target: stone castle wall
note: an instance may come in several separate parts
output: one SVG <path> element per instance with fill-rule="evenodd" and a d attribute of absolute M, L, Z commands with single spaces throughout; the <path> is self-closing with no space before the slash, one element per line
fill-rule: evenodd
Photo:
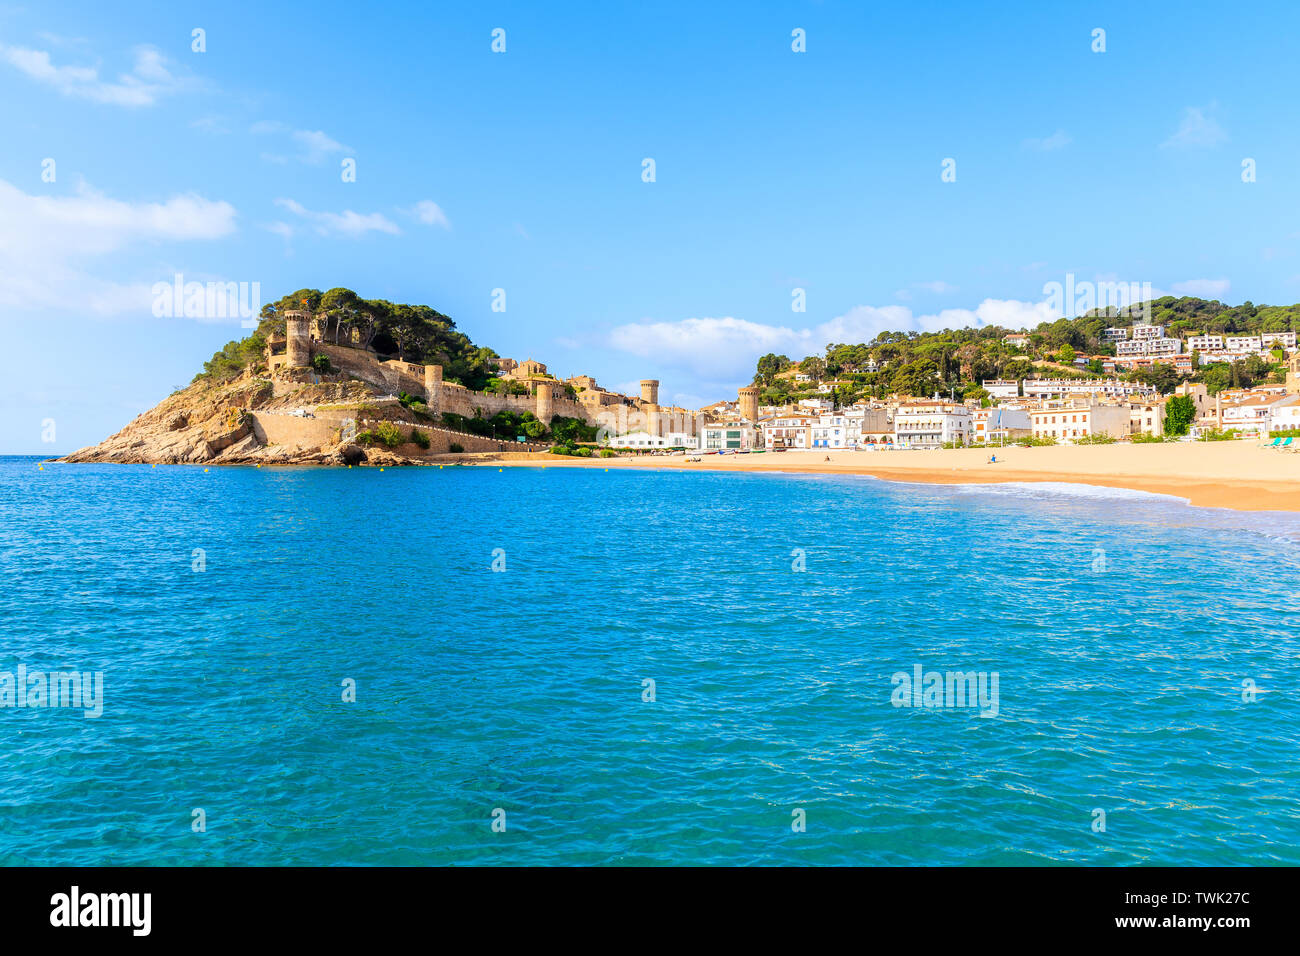
<path fill-rule="evenodd" d="M 344 433 L 354 433 L 375 427 L 381 419 L 356 419 L 335 417 L 311 418 L 262 411 L 250 413 L 253 433 L 263 444 L 305 448 L 327 447 L 337 444 Z M 430 438 L 430 448 L 424 449 L 410 441 L 391 449 L 395 453 L 414 458 L 420 458 L 449 453 L 451 444 L 459 444 L 465 452 L 538 452 L 547 450 L 549 445 L 529 442 L 507 441 L 409 422 L 395 422 L 405 433 L 414 428 Z"/>
<path fill-rule="evenodd" d="M 313 345 L 316 352 L 327 354 L 333 367 L 396 395 L 402 391 L 431 400 L 426 385 L 425 366 L 393 360 L 380 362 L 373 353 L 358 349 L 318 342 Z M 500 411 L 531 412 L 541 419 L 547 403 L 536 395 L 502 395 L 473 391 L 459 385 L 443 382 L 440 386 L 436 407 L 430 404 L 430 412 L 437 413 L 449 412 L 469 418 L 475 417 L 476 409 L 482 411 L 483 417 L 490 417 Z M 591 423 L 596 423 L 595 415 L 583 404 L 568 398 L 563 392 L 563 384 L 556 382 L 549 402 L 550 414 L 544 420 L 548 425 L 551 415 L 575 418 Z"/>

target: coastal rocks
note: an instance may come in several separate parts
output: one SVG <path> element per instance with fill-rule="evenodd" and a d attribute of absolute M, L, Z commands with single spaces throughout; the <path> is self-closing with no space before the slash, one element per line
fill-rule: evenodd
<path fill-rule="evenodd" d="M 367 460 L 366 452 L 358 444 L 348 442 L 340 445 L 333 451 L 333 456 L 339 464 L 350 465 L 358 465 Z"/>
<path fill-rule="evenodd" d="M 283 381 L 284 393 L 278 395 L 271 381 L 247 375 L 220 383 L 202 379 L 163 400 L 158 406 L 137 416 L 128 425 L 98 445 L 81 449 L 61 460 L 74 463 L 179 464 L 371 466 L 382 467 L 427 463 L 386 448 L 363 445 L 351 440 L 340 441 L 340 427 L 315 414 L 339 402 L 383 404 L 384 399 L 373 387 L 358 381 L 324 383 Z M 264 425 L 272 419 L 279 423 L 274 439 L 268 438 Z M 323 427 L 309 427 L 319 421 Z"/>

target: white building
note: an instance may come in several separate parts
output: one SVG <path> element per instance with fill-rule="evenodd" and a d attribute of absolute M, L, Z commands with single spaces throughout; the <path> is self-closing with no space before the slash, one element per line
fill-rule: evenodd
<path fill-rule="evenodd" d="M 1260 335 L 1263 348 L 1268 348 L 1276 346 L 1288 350 L 1294 350 L 1297 346 L 1297 333 L 1293 331 L 1285 332 L 1265 332 Z"/>
<path fill-rule="evenodd" d="M 1187 349 L 1201 352 L 1212 351 L 1220 351 L 1224 349 L 1224 337 L 1220 335 L 1205 334 L 1189 336 L 1187 340 Z"/>
<path fill-rule="evenodd" d="M 1117 356 L 1158 355 L 1173 355 L 1182 353 L 1183 342 L 1179 339 L 1175 338 L 1144 336 L 1136 337 L 1131 341 L 1123 341 L 1116 343 L 1116 350 Z M 1142 329 L 1163 329 L 1158 326 L 1137 326 L 1133 330 Z"/>
<path fill-rule="evenodd" d="M 974 409 L 972 413 L 972 444 L 998 444 L 1031 434 L 1032 425 L 1028 412 L 1024 409 L 1011 406 L 994 406 L 994 407 Z"/>
<path fill-rule="evenodd" d="M 950 443 L 970 444 L 972 434 L 972 410 L 964 405 L 950 402 L 930 400 L 901 404 L 894 413 L 894 431 L 897 445 L 906 448 L 937 448 Z"/>
<path fill-rule="evenodd" d="M 824 414 L 810 425 L 811 447 L 816 448 L 841 449 L 856 446 L 856 437 L 850 439 L 850 421 L 844 414 Z"/>
<path fill-rule="evenodd" d="M 1261 336 L 1224 336 L 1224 347 L 1225 351 L 1244 352 L 1259 352 L 1263 347 Z"/>
<path fill-rule="evenodd" d="M 752 423 L 741 421 L 733 421 L 724 423 L 712 423 L 702 426 L 698 446 L 700 450 L 713 451 L 732 450 L 736 451 L 751 450 L 756 447 L 758 439 L 758 431 Z"/>
<path fill-rule="evenodd" d="M 626 448 L 639 450 L 648 449 L 661 449 L 682 448 L 695 451 L 699 446 L 699 437 L 683 432 L 670 431 L 662 435 L 652 435 L 643 430 L 609 437 L 608 444 L 611 448 L 620 449 Z"/>
<path fill-rule="evenodd" d="M 1282 402 L 1273 406 L 1270 413 L 1269 433 L 1300 429 L 1300 395 L 1289 395 Z"/>
<path fill-rule="evenodd" d="M 1274 409 L 1282 407 L 1288 400 L 1289 396 L 1272 393 L 1251 392 L 1221 403 L 1219 417 L 1222 430 L 1232 430 L 1264 436 L 1272 429 L 1272 416 Z"/>
<path fill-rule="evenodd" d="M 1008 398 L 1014 398 L 1019 396 L 1019 384 L 1017 380 L 997 380 L 981 380 L 981 386 L 988 392 L 991 397 L 1003 399 Z"/>
<path fill-rule="evenodd" d="M 1107 342 L 1114 343 L 1128 339 L 1129 335 L 1129 329 L 1125 327 L 1110 327 L 1103 330 L 1103 339 Z"/>
<path fill-rule="evenodd" d="M 1052 399 L 1073 396 L 1098 396 L 1114 399 L 1122 399 L 1132 395 L 1147 396 L 1156 396 L 1156 389 L 1152 386 L 1140 383 L 1120 381 L 1119 379 L 1092 378 L 1088 379 L 1026 379 L 1022 385 L 1025 398 Z"/>
<path fill-rule="evenodd" d="M 763 445 L 768 450 L 779 448 L 802 450 L 810 447 L 812 424 L 819 419 L 809 415 L 788 414 L 775 416 L 762 422 L 763 429 L 762 433 Z"/>

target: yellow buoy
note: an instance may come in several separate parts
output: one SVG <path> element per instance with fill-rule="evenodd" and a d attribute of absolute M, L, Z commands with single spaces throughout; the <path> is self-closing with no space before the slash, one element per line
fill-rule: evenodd
<path fill-rule="evenodd" d="M 207 468 L 205 468 L 203 469 L 204 473 L 208 473 L 209 469 Z"/>

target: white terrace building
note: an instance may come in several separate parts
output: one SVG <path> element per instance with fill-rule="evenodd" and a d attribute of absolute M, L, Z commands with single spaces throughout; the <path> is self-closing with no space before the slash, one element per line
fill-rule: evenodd
<path fill-rule="evenodd" d="M 970 444 L 972 439 L 972 410 L 963 404 L 933 400 L 900 404 L 896 410 L 894 417 L 894 431 L 897 445 L 906 448 L 937 448 L 950 443 Z"/>
<path fill-rule="evenodd" d="M 768 450 L 779 448 L 804 450 L 811 446 L 811 427 L 818 419 L 808 415 L 787 414 L 776 416 L 762 422 L 763 429 L 762 434 L 763 446 Z"/>

